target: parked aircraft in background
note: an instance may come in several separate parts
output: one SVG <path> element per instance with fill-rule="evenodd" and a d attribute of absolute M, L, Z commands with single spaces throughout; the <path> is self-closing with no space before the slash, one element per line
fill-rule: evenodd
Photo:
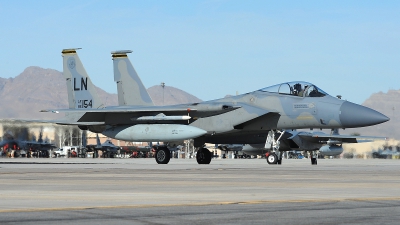
<path fill-rule="evenodd" d="M 222 151 L 241 151 L 244 145 L 242 144 L 222 144 L 215 146 Z"/>
<path fill-rule="evenodd" d="M 23 151 L 23 153 L 21 152 L 16 153 L 19 154 L 23 155 L 28 153 L 28 151 L 32 152 L 38 156 L 40 155 L 44 157 L 49 157 L 49 153 L 48 151 L 56 148 L 57 147 L 53 144 L 43 140 L 42 136 L 42 132 L 40 132 L 39 135 L 37 142 L 36 140 L 29 141 L 24 139 L 20 137 L 17 137 L 17 138 L 12 135 L 8 133 L 5 134 L 2 141 L 0 142 L 0 146 L 4 150 L 9 149 Z"/>
<path fill-rule="evenodd" d="M 97 151 L 99 150 L 103 152 L 103 156 L 111 157 L 116 154 L 118 154 L 118 152 L 121 148 L 120 147 L 113 144 L 110 140 L 107 140 L 103 143 L 101 143 L 98 134 L 96 134 L 96 145 L 86 145 L 87 152 L 88 151 Z"/>
<path fill-rule="evenodd" d="M 307 82 L 288 82 L 257 90 L 246 94 L 192 104 L 183 104 L 168 106 L 121 106 L 104 108 L 96 93 L 95 89 L 78 56 L 75 49 L 66 49 L 62 51 L 63 57 L 63 73 L 67 81 L 69 101 L 69 109 L 59 109 L 43 110 L 47 112 L 66 112 L 66 118 L 62 121 L 57 121 L 58 124 L 76 124 L 82 129 L 87 129 L 117 139 L 128 141 L 160 141 L 164 142 L 188 139 L 194 139 L 194 145 L 199 148 L 196 158 L 199 164 L 209 164 L 211 160 L 211 152 L 203 147 L 205 143 L 224 144 L 253 144 L 266 143 L 271 145 L 277 162 L 281 160 L 280 142 L 286 129 L 316 128 L 325 129 L 364 127 L 386 122 L 389 118 L 378 112 L 369 108 L 330 96 L 315 85 Z M 169 148 L 159 146 L 156 152 L 156 163 L 167 164 L 170 159 Z M 311 162 L 315 164 L 317 156 L 317 151 L 312 151 Z M 140 95 L 141 99 L 146 102 L 146 96 Z M 277 132 L 281 134 L 276 138 Z"/>
<path fill-rule="evenodd" d="M 236 158 L 239 157 L 243 157 L 247 156 L 245 155 L 240 154 L 243 153 L 242 150 L 244 146 L 244 144 L 215 144 L 215 148 L 219 148 L 217 149 L 221 150 L 221 158 L 226 158 L 230 151 L 231 152 L 235 155 L 232 157 Z"/>
<path fill-rule="evenodd" d="M 372 157 L 374 158 L 389 159 L 393 159 L 395 158 L 399 159 L 400 153 L 400 151 L 396 150 L 384 149 L 385 150 L 379 149 L 381 150 L 373 151 L 372 153 Z"/>
<path fill-rule="evenodd" d="M 100 139 L 98 134 L 96 134 L 96 144 L 94 145 L 86 145 L 87 152 L 102 151 L 103 155 L 103 157 L 112 158 L 117 154 L 121 154 L 126 153 L 130 154 L 134 157 L 145 157 L 147 153 L 151 151 L 151 148 L 148 146 L 119 146 L 115 145 L 110 141 L 112 140 L 106 140 L 105 142 L 101 143 Z"/>

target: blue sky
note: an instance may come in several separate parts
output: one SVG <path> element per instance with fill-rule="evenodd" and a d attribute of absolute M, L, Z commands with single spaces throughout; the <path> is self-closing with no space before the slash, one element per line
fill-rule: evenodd
<path fill-rule="evenodd" d="M 0 77 L 8 78 L 18 76 L 27 66 L 38 66 L 62 71 L 61 49 L 66 48 L 81 47 L 79 55 L 94 84 L 111 93 L 116 93 L 110 52 L 114 50 L 129 49 L 134 51 L 129 56 L 146 87 L 162 83 L 181 89 L 203 100 L 210 100 L 223 97 L 227 94 L 244 93 L 287 81 L 301 80 L 313 83 L 331 95 L 341 94 L 343 98 L 356 103 L 363 103 L 371 94 L 381 91 L 386 92 L 390 89 L 400 90 L 400 1 L 238 1 L 220 0 L 190 1 L 69 1 L 18 1 L 0 1 L 0 20 L 2 31 L 0 37 L 2 49 L 0 55 Z"/>

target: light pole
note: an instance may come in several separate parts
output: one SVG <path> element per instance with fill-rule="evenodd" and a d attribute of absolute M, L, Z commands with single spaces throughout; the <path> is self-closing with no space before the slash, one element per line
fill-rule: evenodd
<path fill-rule="evenodd" d="M 72 126 L 69 131 L 70 135 L 70 146 L 74 145 L 73 144 L 73 131 Z"/>
<path fill-rule="evenodd" d="M 161 82 L 161 86 L 163 90 L 163 106 L 164 104 L 164 93 L 165 83 L 163 82 Z"/>
<path fill-rule="evenodd" d="M 393 115 L 393 120 L 395 116 L 395 106 L 392 107 Z"/>
<path fill-rule="evenodd" d="M 62 136 L 62 130 L 60 127 L 58 131 L 59 143 L 59 148 L 62 148 L 62 138 L 61 140 Z"/>

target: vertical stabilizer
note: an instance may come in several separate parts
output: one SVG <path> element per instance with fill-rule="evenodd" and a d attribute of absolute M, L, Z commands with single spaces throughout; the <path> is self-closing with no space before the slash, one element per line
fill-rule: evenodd
<path fill-rule="evenodd" d="M 102 146 L 101 141 L 100 143 L 100 139 L 98 133 L 96 133 L 96 143 L 97 141 L 96 145 L 97 143 L 97 148 L 101 148 Z"/>
<path fill-rule="evenodd" d="M 62 51 L 63 63 L 63 74 L 66 79 L 68 96 L 69 108 L 78 109 L 92 108 L 95 109 L 104 107 L 97 94 L 95 87 L 88 76 L 84 67 L 76 52 L 79 48 L 74 49 L 65 49 Z"/>
<path fill-rule="evenodd" d="M 127 54 L 133 52 L 129 50 L 123 50 L 111 52 L 113 61 L 114 71 L 114 79 L 117 84 L 118 96 L 118 101 L 120 106 L 128 105 L 135 106 L 152 106 L 154 105 L 152 100 L 142 82 L 135 70 L 127 55 Z"/>

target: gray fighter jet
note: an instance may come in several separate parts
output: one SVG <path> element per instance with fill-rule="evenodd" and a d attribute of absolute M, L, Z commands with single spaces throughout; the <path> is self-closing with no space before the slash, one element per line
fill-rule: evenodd
<path fill-rule="evenodd" d="M 2 147 L 5 151 L 9 149 L 18 150 L 16 154 L 20 155 L 21 154 L 25 154 L 29 151 L 33 153 L 34 155 L 44 157 L 49 157 L 49 150 L 55 149 L 56 147 L 54 144 L 50 143 L 45 140 L 43 140 L 43 131 L 41 128 L 38 139 L 30 141 L 26 140 L 27 136 L 27 133 L 20 133 L 16 139 L 11 133 L 6 132 L 3 137 L 3 139 L 0 143 L 0 147 Z M 25 153 L 20 153 L 23 152 Z"/>
<path fill-rule="evenodd" d="M 74 48 L 62 50 L 63 58 L 63 73 L 66 78 L 69 96 L 69 109 L 51 109 L 42 111 L 49 112 L 65 112 L 67 117 L 62 121 L 54 121 L 59 124 L 76 124 L 82 129 L 87 129 L 117 139 L 128 141 L 174 141 L 188 139 L 194 139 L 194 145 L 199 148 L 196 158 L 199 164 L 209 164 L 211 160 L 211 152 L 203 147 L 204 143 L 227 144 L 256 144 L 270 142 L 274 147 L 273 152 L 280 161 L 280 149 L 279 142 L 282 136 L 275 138 L 275 132 L 290 129 L 315 128 L 328 129 L 362 127 L 374 125 L 388 121 L 388 117 L 372 109 L 333 97 L 328 94 L 313 84 L 305 82 L 288 82 L 261 89 L 241 95 L 214 100 L 191 104 L 183 104 L 168 106 L 118 106 L 105 108 L 98 98 L 93 85 L 84 68 Z M 156 163 L 164 164 L 168 163 L 170 159 L 169 149 L 161 147 L 156 150 Z M 127 70 L 126 63 L 120 60 L 122 70 Z M 146 95 L 139 98 L 146 102 Z M 311 158 L 316 159 L 316 150 Z M 268 133 L 271 133 L 271 137 L 267 141 Z"/>
<path fill-rule="evenodd" d="M 96 134 L 96 145 L 86 145 L 87 150 L 90 151 L 96 151 L 100 150 L 103 151 L 103 156 L 106 157 L 112 157 L 116 154 L 118 154 L 118 152 L 121 148 L 120 147 L 115 145 L 109 140 L 107 140 L 103 143 L 101 143 L 98 134 Z"/>

